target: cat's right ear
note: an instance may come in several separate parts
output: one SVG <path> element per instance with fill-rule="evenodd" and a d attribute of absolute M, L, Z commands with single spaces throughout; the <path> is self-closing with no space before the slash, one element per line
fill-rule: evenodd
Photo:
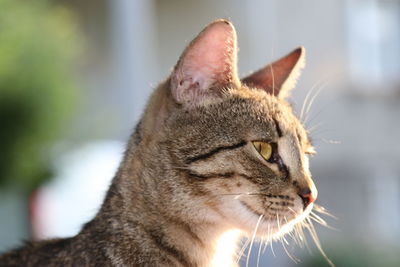
<path fill-rule="evenodd" d="M 295 86 L 297 80 L 300 75 L 300 70 L 304 67 L 305 63 L 305 50 L 303 47 L 299 47 L 284 57 L 274 62 L 246 77 L 242 79 L 243 84 L 263 90 L 282 99 L 286 98 L 289 94 L 290 90 Z"/>
<path fill-rule="evenodd" d="M 196 105 L 202 103 L 205 99 L 221 95 L 224 88 L 237 87 L 241 84 L 237 74 L 237 48 L 236 33 L 232 24 L 226 20 L 217 20 L 208 25 L 189 45 L 185 50 L 174 69 L 170 80 L 172 96 L 177 103 L 185 105 Z"/>

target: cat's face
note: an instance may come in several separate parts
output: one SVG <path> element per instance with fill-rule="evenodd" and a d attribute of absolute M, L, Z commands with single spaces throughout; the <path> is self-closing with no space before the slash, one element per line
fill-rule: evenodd
<path fill-rule="evenodd" d="M 173 104 L 162 103 L 159 108 L 157 134 L 153 133 L 154 152 L 163 151 L 161 160 L 165 173 L 168 177 L 158 182 L 162 199 L 175 204 L 169 208 L 178 214 L 189 217 L 192 222 L 224 225 L 228 228 L 238 228 L 251 234 L 258 223 L 258 234 L 273 236 L 286 232 L 310 213 L 317 193 L 309 172 L 307 154 L 314 152 L 307 133 L 284 98 L 288 94 L 289 84 L 297 74 L 304 53 L 303 49 L 298 49 L 287 56 L 250 76 L 240 81 L 236 73 L 236 39 L 233 26 L 225 21 L 218 21 L 209 25 L 190 45 L 183 54 L 165 88 L 169 93 L 165 94 Z"/>
<path fill-rule="evenodd" d="M 168 146 L 173 156 L 173 165 L 177 167 L 178 177 L 184 177 L 186 186 L 198 205 L 204 205 L 198 209 L 209 210 L 210 219 L 227 223 L 251 233 L 261 215 L 263 215 L 258 228 L 261 234 L 283 232 L 289 230 L 288 224 L 292 225 L 310 212 L 313 200 L 304 201 L 301 195 L 304 190 L 311 190 L 312 198 L 316 198 L 316 190 L 312 182 L 308 168 L 307 154 L 313 151 L 306 132 L 287 104 L 264 92 L 244 86 L 226 93 L 222 100 L 185 111 L 173 113 L 167 122 Z M 263 145 L 262 152 L 258 145 Z"/>

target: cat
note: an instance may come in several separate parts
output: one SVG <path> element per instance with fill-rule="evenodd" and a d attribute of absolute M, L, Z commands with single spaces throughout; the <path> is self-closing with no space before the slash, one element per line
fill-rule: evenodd
<path fill-rule="evenodd" d="M 304 220 L 312 209 L 317 193 L 308 168 L 308 154 L 315 153 L 307 133 L 286 99 L 294 85 L 304 64 L 304 48 L 300 47 L 284 57 L 240 80 L 237 73 L 237 54 L 236 33 L 231 21 L 220 19 L 211 23 L 187 46 L 170 75 L 152 94 L 144 113 L 128 143 L 124 158 L 107 193 L 103 204 L 95 218 L 83 226 L 79 234 L 70 238 L 34 242 L 0 256 L 0 266 L 212 266 L 221 250 L 218 246 L 219 239 L 229 233 L 233 235 L 231 246 L 223 247 L 223 266 L 237 266 L 235 244 L 242 234 L 271 238 L 283 235 Z"/>

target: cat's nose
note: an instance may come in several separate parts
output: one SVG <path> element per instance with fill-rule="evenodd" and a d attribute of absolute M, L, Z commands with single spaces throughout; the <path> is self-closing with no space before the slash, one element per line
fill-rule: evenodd
<path fill-rule="evenodd" d="M 304 210 L 312 203 L 316 200 L 317 195 L 316 190 L 312 190 L 308 187 L 306 187 L 304 188 L 299 190 L 298 194 L 302 200 L 303 202 L 303 208 Z"/>

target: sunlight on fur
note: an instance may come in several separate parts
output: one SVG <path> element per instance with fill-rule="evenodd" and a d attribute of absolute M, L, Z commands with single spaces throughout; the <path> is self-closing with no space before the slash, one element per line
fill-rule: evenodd
<path fill-rule="evenodd" d="M 240 230 L 230 230 L 223 234 L 220 238 L 217 243 L 217 247 L 215 256 L 212 260 L 212 264 L 211 266 L 215 267 L 226 266 L 227 258 L 232 258 L 232 260 L 235 256 L 236 255 L 232 255 L 232 251 L 236 251 L 237 245 L 238 247 L 237 241 L 240 237 L 242 234 Z"/>

